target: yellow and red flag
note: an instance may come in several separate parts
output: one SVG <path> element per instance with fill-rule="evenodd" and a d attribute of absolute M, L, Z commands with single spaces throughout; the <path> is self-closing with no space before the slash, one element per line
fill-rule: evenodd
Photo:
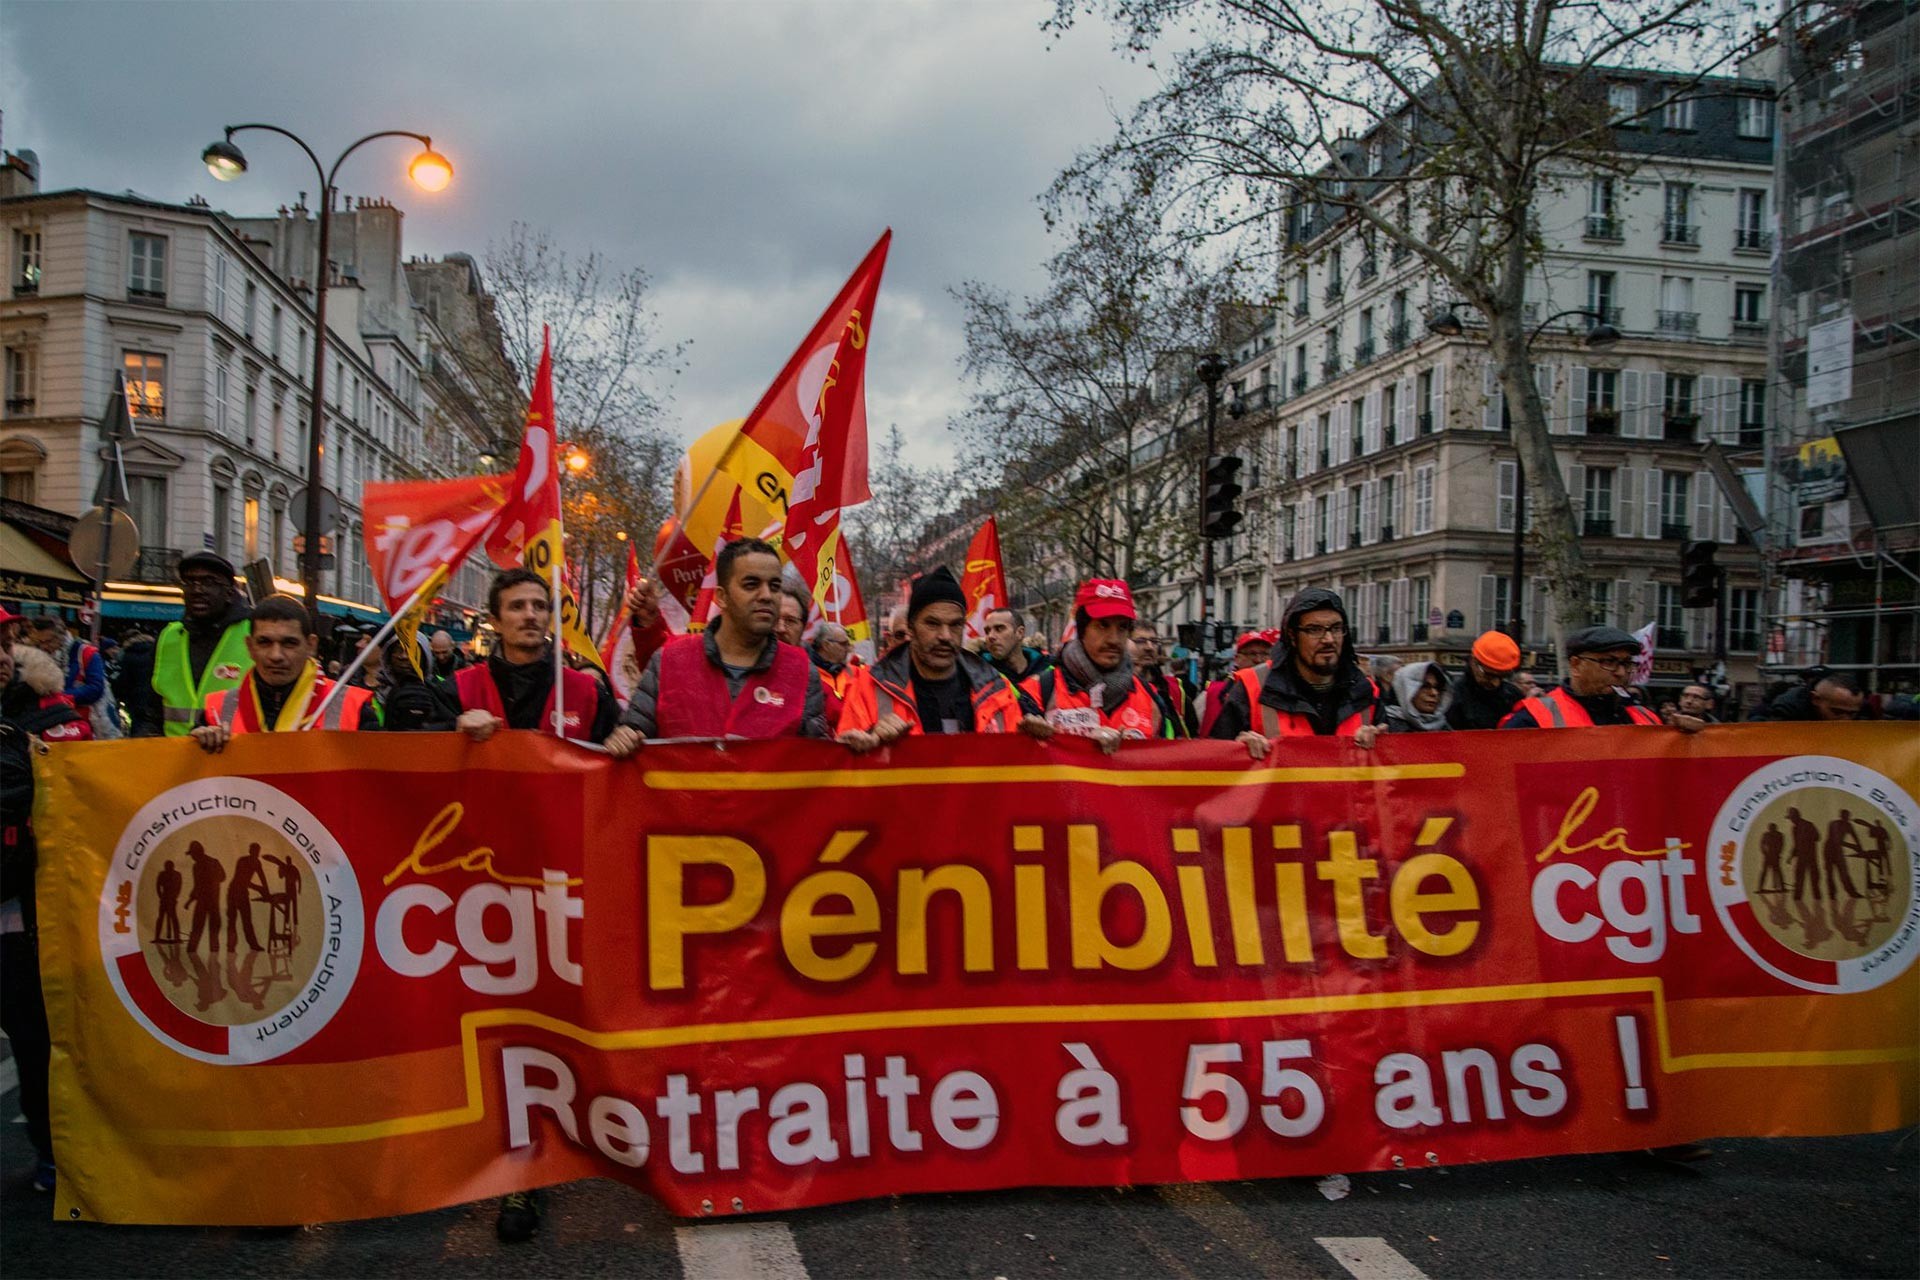
<path fill-rule="evenodd" d="M 656 537 L 653 554 L 654 573 L 661 589 L 662 616 L 671 632 L 686 633 L 697 618 L 695 604 L 711 563 L 712 550 L 729 524 L 738 531 L 750 531 L 760 537 L 779 532 L 783 510 L 774 506 L 773 492 L 784 492 L 784 482 L 770 476 L 756 477 L 754 487 L 746 488 L 731 474 L 720 469 L 739 438 L 743 420 L 737 419 L 712 427 L 689 446 L 675 475 L 673 497 L 675 515 L 663 521 Z"/>
<path fill-rule="evenodd" d="M 872 624 L 867 612 L 848 543 L 842 538 L 835 560 L 833 589 L 821 604 L 823 617 L 845 628 L 853 650 L 869 663 L 876 659 Z"/>
<path fill-rule="evenodd" d="M 974 536 L 967 549 L 961 584 L 967 603 L 967 634 L 971 639 L 983 636 L 986 615 L 993 610 L 1007 608 L 1009 601 L 995 517 L 989 516 Z"/>
<path fill-rule="evenodd" d="M 367 559 L 382 599 L 390 611 L 398 611 L 439 569 L 451 574 L 496 527 L 508 494 L 508 477 L 487 475 L 440 481 L 415 481 L 367 484 L 363 490 L 362 505 Z"/>
<path fill-rule="evenodd" d="M 724 470 L 751 492 L 767 492 L 769 482 L 785 509 L 783 551 L 820 604 L 832 589 L 840 510 L 869 500 L 864 374 L 869 334 L 891 235 L 890 229 L 879 238 L 748 417 L 735 445 L 726 452 Z"/>
<path fill-rule="evenodd" d="M 571 558 L 564 561 L 559 620 L 559 631 L 567 650 L 588 663 L 605 671 L 601 654 L 586 627 L 578 586 L 581 579 Z"/>
<path fill-rule="evenodd" d="M 558 444 L 554 426 L 550 338 L 543 331 L 543 348 L 533 385 L 517 467 L 499 523 L 487 540 L 487 550 L 494 563 L 502 569 L 524 564 L 548 579 L 562 557 L 562 522 L 558 464 Z"/>
<path fill-rule="evenodd" d="M 691 611 L 690 630 L 703 630 L 719 613 L 717 573 L 717 558 L 727 543 L 741 536 L 743 519 L 740 494 L 736 489 L 720 531 L 716 535 L 712 552 L 706 562 L 706 569 Z"/>
<path fill-rule="evenodd" d="M 629 539 L 627 545 L 628 555 L 620 602 L 615 610 L 608 630 L 601 643 L 601 669 L 606 672 L 615 694 L 623 703 L 629 699 L 641 673 L 636 660 L 628 599 L 641 583 L 641 577 L 636 547 Z"/>

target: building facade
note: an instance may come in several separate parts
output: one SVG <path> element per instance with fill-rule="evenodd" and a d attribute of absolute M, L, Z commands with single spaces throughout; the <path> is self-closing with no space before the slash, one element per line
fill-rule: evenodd
<path fill-rule="evenodd" d="M 305 209 L 283 210 L 276 219 L 232 219 L 199 202 L 177 205 L 96 191 L 34 191 L 30 164 L 16 169 L 10 193 L 0 198 L 0 232 L 7 248 L 6 287 L 0 294 L 0 351 L 5 360 L 6 396 L 0 408 L 0 492 L 17 501 L 73 515 L 90 508 L 100 476 L 96 426 L 119 377 L 125 377 L 138 438 L 125 452 L 131 504 L 143 547 L 134 580 L 109 592 L 109 612 L 163 617 L 179 557 L 190 550 L 214 549 L 238 564 L 265 558 L 288 587 L 298 575 L 299 494 L 306 480 L 313 335 L 311 266 L 282 248 L 313 221 Z M 332 262 L 323 483 L 339 497 L 340 519 L 329 532 L 335 563 L 322 576 L 325 611 L 366 617 L 381 612 L 365 553 L 360 497 L 368 482 L 444 474 L 474 466 L 496 432 L 442 392 L 453 343 L 435 364 L 433 326 L 411 304 L 399 258 L 399 210 L 377 203 L 335 213 L 335 232 L 347 250 L 388 269 L 372 273 L 343 255 Z M 450 623 L 485 602 L 477 567 L 447 595 Z"/>
<path fill-rule="evenodd" d="M 1538 670 L 1552 671 L 1551 640 L 1563 611 L 1571 624 L 1657 625 L 1656 684 L 1677 684 L 1710 665 L 1723 646 L 1736 685 L 1755 682 L 1763 612 L 1759 560 L 1706 466 L 1704 445 L 1754 446 L 1767 426 L 1766 340 L 1771 247 L 1772 97 L 1768 82 L 1716 80 L 1665 106 L 1661 80 L 1625 80 L 1611 87 L 1641 114 L 1619 137 L 1637 163 L 1627 175 L 1559 174 L 1536 209 L 1544 251 L 1528 277 L 1526 310 L 1538 380 L 1591 576 L 1582 600 L 1556 602 L 1531 572 L 1517 586 L 1525 641 Z M 1478 323 L 1410 252 L 1378 244 L 1349 217 L 1304 204 L 1288 219 L 1284 303 L 1234 351 L 1222 448 L 1245 456 L 1246 524 L 1220 547 L 1215 616 L 1246 626 L 1276 625 L 1285 600 L 1304 585 L 1332 587 L 1347 597 L 1362 651 L 1457 661 L 1475 635 L 1512 619 L 1516 465 L 1506 408 Z M 1714 610 L 1681 607 L 1681 545 L 1710 538 L 1729 572 L 1724 638 L 1713 635 Z M 1175 586 L 1168 613 L 1177 621 L 1197 615 L 1197 591 Z M 1620 340 L 1594 350 L 1584 340 L 1597 317 L 1620 330 Z M 1452 316 L 1458 333 L 1435 332 L 1434 319 Z M 1384 161 L 1364 150 L 1370 173 Z"/>

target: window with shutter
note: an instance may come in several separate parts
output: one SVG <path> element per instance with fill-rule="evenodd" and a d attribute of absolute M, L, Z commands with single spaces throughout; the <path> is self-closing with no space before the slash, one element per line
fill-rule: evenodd
<path fill-rule="evenodd" d="M 1666 393 L 1664 372 L 1646 372 L 1643 377 L 1643 389 L 1644 393 L 1640 435 L 1644 438 L 1653 439 L 1661 438 L 1664 432 L 1662 420 Z"/>
<path fill-rule="evenodd" d="M 1638 499 L 1640 473 L 1632 466 L 1621 466 L 1617 471 L 1619 517 L 1615 536 L 1624 537 L 1638 537 L 1640 524 Z"/>
<path fill-rule="evenodd" d="M 1499 582 L 1495 575 L 1481 575 L 1479 582 L 1479 631 L 1497 630 L 1504 620 L 1499 616 L 1503 602 L 1499 599 Z"/>
<path fill-rule="evenodd" d="M 1661 538 L 1660 517 L 1661 485 L 1660 471 L 1650 466 L 1643 469 L 1641 478 L 1642 490 L 1642 537 L 1656 539 Z"/>
<path fill-rule="evenodd" d="M 1710 473 L 1702 471 L 1695 474 L 1692 479 L 1694 510 L 1690 531 L 1692 538 L 1709 540 L 1718 538 L 1715 484 Z"/>
<path fill-rule="evenodd" d="M 1507 460 L 1497 462 L 1496 502 L 1494 516 L 1494 527 L 1497 532 L 1512 532 L 1514 525 L 1517 471 L 1515 462 Z"/>
<path fill-rule="evenodd" d="M 1504 393 L 1500 388 L 1493 360 L 1487 359 L 1482 366 L 1483 399 L 1482 410 L 1482 430 L 1495 433 L 1500 430 L 1504 406 Z"/>
<path fill-rule="evenodd" d="M 1586 399 L 1588 370 L 1583 366 L 1575 365 L 1570 367 L 1567 380 L 1568 394 L 1566 425 L 1569 434 L 1585 434 L 1587 430 L 1586 421 Z"/>
<path fill-rule="evenodd" d="M 1634 597 L 1634 584 L 1629 580 L 1622 579 L 1614 581 L 1612 595 L 1612 606 L 1614 613 L 1611 624 L 1625 630 L 1632 631 L 1645 624 L 1643 619 L 1635 619 L 1636 603 Z"/>
<path fill-rule="evenodd" d="M 1621 436 L 1628 438 L 1639 438 L 1642 433 L 1641 424 L 1644 401 L 1641 371 L 1628 369 L 1620 372 L 1622 403 L 1619 416 Z"/>

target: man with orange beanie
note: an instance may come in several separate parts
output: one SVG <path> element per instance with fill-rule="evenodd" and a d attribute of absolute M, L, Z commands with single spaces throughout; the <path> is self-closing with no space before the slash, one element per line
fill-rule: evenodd
<path fill-rule="evenodd" d="M 1490 630 L 1479 636 L 1472 646 L 1464 673 L 1453 680 L 1452 701 L 1445 714 L 1449 725 L 1454 730 L 1493 729 L 1523 698 L 1523 692 L 1511 679 L 1521 664 L 1521 652 L 1515 641 L 1504 633 Z"/>

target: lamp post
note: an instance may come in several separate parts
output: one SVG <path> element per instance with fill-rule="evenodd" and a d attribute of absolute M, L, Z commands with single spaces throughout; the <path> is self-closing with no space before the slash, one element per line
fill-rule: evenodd
<path fill-rule="evenodd" d="M 1526 491 L 1523 455 L 1516 445 L 1513 541 L 1507 632 L 1517 645 L 1524 642 L 1523 604 L 1523 584 L 1525 568 L 1525 543 L 1524 539 Z M 1584 339 L 1586 346 L 1595 350 L 1610 346 L 1621 339 L 1621 332 L 1599 311 L 1582 308 L 1561 310 L 1539 322 L 1528 335 L 1524 344 L 1529 353 L 1534 342 L 1548 326 L 1558 320 L 1574 316 L 1584 317 L 1593 321 Z M 1465 327 L 1450 303 L 1445 313 L 1429 322 L 1430 331 L 1445 336 L 1460 336 Z"/>
<path fill-rule="evenodd" d="M 1211 626 L 1215 573 L 1213 540 L 1206 533 L 1207 468 L 1215 452 L 1216 440 L 1216 416 L 1220 398 L 1219 385 L 1228 368 L 1226 359 L 1220 353 L 1208 353 L 1201 358 L 1196 368 L 1196 377 L 1204 385 L 1206 394 L 1205 449 L 1200 475 L 1200 497 L 1198 513 L 1202 547 L 1202 587 L 1200 605 L 1200 630 L 1202 645 L 1202 675 L 1210 674 L 1214 648 Z"/>
<path fill-rule="evenodd" d="M 310 413 L 301 579 L 305 600 L 315 631 L 319 630 L 320 532 L 324 488 L 322 482 L 327 342 L 326 301 L 329 282 L 330 216 L 335 197 L 335 177 L 347 157 L 365 143 L 388 137 L 407 137 L 421 143 L 422 151 L 409 163 L 408 174 L 414 183 L 429 193 L 443 190 L 453 178 L 450 161 L 434 150 L 429 136 L 408 131 L 380 131 L 364 136 L 345 148 L 329 170 L 307 143 L 289 130 L 270 124 L 252 123 L 225 127 L 224 137 L 205 148 L 201 157 L 213 177 L 221 181 L 234 181 L 249 168 L 245 157 L 232 140 L 235 134 L 249 129 L 276 133 L 294 142 L 311 161 L 320 180 L 320 206 L 315 276 L 313 281 L 315 333 L 312 368 Z"/>

